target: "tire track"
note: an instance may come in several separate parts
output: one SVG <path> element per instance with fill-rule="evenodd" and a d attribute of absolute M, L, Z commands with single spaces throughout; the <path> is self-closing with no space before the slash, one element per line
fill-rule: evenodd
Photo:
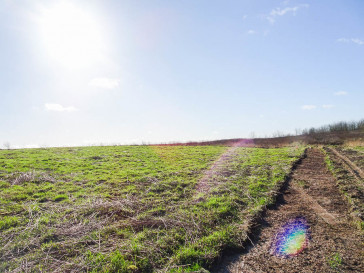
<path fill-rule="evenodd" d="M 335 149 L 330 147 L 325 148 L 330 151 L 337 157 L 342 160 L 347 167 L 350 172 L 357 178 L 360 180 L 364 180 L 364 172 L 357 166 L 348 158 L 344 155 L 339 152 Z"/>
<path fill-rule="evenodd" d="M 319 149 L 308 149 L 306 153 L 307 157 L 303 159 L 294 171 L 276 205 L 267 210 L 258 224 L 252 228 L 251 244 L 247 244 L 243 253 L 228 256 L 212 271 L 218 273 L 265 272 L 364 272 L 364 256 L 363 245 L 364 241 L 363 234 L 352 226 L 349 214 L 349 207 L 336 185 L 335 179 L 328 170 L 324 160 L 324 154 Z M 300 255 L 287 259 L 278 257 L 270 253 L 272 241 L 282 224 L 297 217 L 305 217 L 310 227 L 311 239 L 307 248 Z M 333 266 L 330 260 L 333 255 L 338 255 L 342 258 L 340 264 Z"/>

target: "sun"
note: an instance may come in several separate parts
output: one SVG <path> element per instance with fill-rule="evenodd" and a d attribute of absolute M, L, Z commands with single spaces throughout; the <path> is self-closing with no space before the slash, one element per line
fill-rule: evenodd
<path fill-rule="evenodd" d="M 94 65 L 102 59 L 105 46 L 105 40 L 102 34 L 101 27 L 94 15 L 82 8 L 74 5 L 73 3 L 63 1 L 53 6 L 41 9 L 40 15 L 38 20 L 41 37 L 41 41 L 46 54 L 50 61 L 55 62 L 67 68 L 74 69 L 82 69 Z"/>

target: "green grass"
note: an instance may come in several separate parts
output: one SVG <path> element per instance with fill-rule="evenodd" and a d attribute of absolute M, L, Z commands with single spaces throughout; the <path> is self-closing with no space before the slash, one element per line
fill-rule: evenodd
<path fill-rule="evenodd" d="M 334 253 L 329 257 L 327 257 L 327 262 L 331 268 L 335 270 L 339 270 L 341 266 L 342 264 L 342 258 L 340 254 L 338 253 Z M 339 272 L 341 271 L 337 271 Z"/>
<path fill-rule="evenodd" d="M 357 147 L 352 147 L 352 149 L 358 151 L 362 153 L 364 153 L 364 146 L 355 146 Z"/>
<path fill-rule="evenodd" d="M 0 221 L 0 230 L 4 230 L 10 228 L 10 227 L 14 227 L 18 225 L 19 221 L 18 217 L 13 216 L 9 217 L 10 216 L 4 216 Z"/>
<path fill-rule="evenodd" d="M 0 150 L 0 271 L 19 269 L 24 261 L 35 272 L 73 269 L 78 271 L 99 272 L 153 272 L 161 269 L 171 272 L 189 272 L 208 269 L 225 248 L 238 248 L 246 238 L 247 227 L 250 219 L 272 201 L 278 186 L 289 172 L 293 162 L 303 153 L 303 147 L 291 147 L 275 149 L 238 148 L 234 157 L 228 160 L 211 178 L 214 182 L 210 190 L 205 192 L 196 192 L 196 185 L 217 159 L 229 148 L 221 146 L 198 146 L 194 147 L 180 146 L 161 147 L 143 146 L 121 146 L 115 147 L 54 148 L 48 149 Z"/>

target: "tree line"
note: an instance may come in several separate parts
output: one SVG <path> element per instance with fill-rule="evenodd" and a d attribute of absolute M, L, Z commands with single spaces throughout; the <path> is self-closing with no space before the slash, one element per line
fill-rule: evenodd
<path fill-rule="evenodd" d="M 360 119 L 362 120 L 356 121 L 347 122 L 343 121 L 334 123 L 326 125 L 316 128 L 313 127 L 308 129 L 300 130 L 296 130 L 296 134 L 304 135 L 308 135 L 324 133 L 341 132 L 355 131 L 360 130 L 364 130 L 364 119 Z"/>

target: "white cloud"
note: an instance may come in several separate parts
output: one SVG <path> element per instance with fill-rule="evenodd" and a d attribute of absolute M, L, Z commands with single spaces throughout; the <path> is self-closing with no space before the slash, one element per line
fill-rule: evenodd
<path fill-rule="evenodd" d="M 334 105 L 329 104 L 326 104 L 322 105 L 322 108 L 326 109 L 330 109 L 334 107 Z"/>
<path fill-rule="evenodd" d="M 251 35 L 256 33 L 256 31 L 254 30 L 250 30 L 246 32 L 248 33 L 247 34 Z"/>
<path fill-rule="evenodd" d="M 45 105 L 45 109 L 48 111 L 66 112 L 73 112 L 79 110 L 73 106 L 65 107 L 59 104 L 50 103 L 46 103 Z"/>
<path fill-rule="evenodd" d="M 352 42 L 360 45 L 364 45 L 364 40 L 363 40 L 356 38 L 352 38 L 351 40 Z"/>
<path fill-rule="evenodd" d="M 337 96 L 344 96 L 348 94 L 348 92 L 344 91 L 337 91 L 339 92 L 335 92 L 334 95 Z"/>
<path fill-rule="evenodd" d="M 305 8 L 309 8 L 309 5 L 307 4 L 303 4 L 293 7 L 277 8 L 273 9 L 270 13 L 266 18 L 271 24 L 275 23 L 277 15 L 278 16 L 283 16 L 287 14 L 291 13 L 296 16 L 296 12 L 300 9 Z"/>
<path fill-rule="evenodd" d="M 242 19 L 244 20 L 248 18 L 248 15 L 243 15 Z"/>
<path fill-rule="evenodd" d="M 312 110 L 316 108 L 316 105 L 304 105 L 300 107 L 302 108 L 300 109 L 307 110 Z"/>
<path fill-rule="evenodd" d="M 342 42 L 347 43 L 345 42 L 349 42 L 352 40 L 345 38 L 340 38 L 336 40 L 338 41 L 336 42 Z"/>
<path fill-rule="evenodd" d="M 345 38 L 341 38 L 337 40 L 337 42 L 348 43 L 354 43 L 360 45 L 364 45 L 364 40 L 363 40 L 356 38 L 349 38 L 351 39 Z"/>
<path fill-rule="evenodd" d="M 89 83 L 89 86 L 105 89 L 113 89 L 119 86 L 120 79 L 101 77 L 100 78 L 96 78 L 92 79 Z"/>

